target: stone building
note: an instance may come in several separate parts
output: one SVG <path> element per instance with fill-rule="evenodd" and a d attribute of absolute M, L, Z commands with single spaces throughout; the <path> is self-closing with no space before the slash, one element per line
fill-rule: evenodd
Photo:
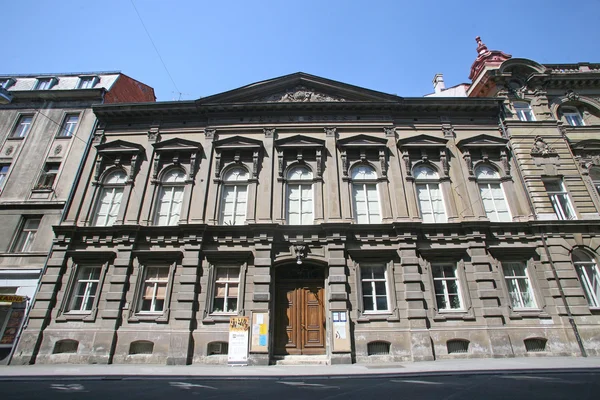
<path fill-rule="evenodd" d="M 109 103 L 155 101 L 153 89 L 117 72 L 95 72 L 82 74 L 24 75 L 0 76 L 0 85 L 11 99 L 0 106 L 0 297 L 0 364 L 7 362 L 30 302 L 33 297 L 50 249 L 53 237 L 52 226 L 59 223 L 64 206 L 70 195 L 73 184 L 78 178 L 79 167 L 89 148 L 91 135 L 95 128 L 96 118 L 91 108 L 92 104 Z"/>
<path fill-rule="evenodd" d="M 230 316 L 251 317 L 249 363 L 260 364 L 296 360 L 330 363 L 372 362 L 477 357 L 600 355 L 598 247 L 600 124 L 600 64 L 544 65 L 488 49 L 479 41 L 477 58 L 471 70 L 471 83 L 450 91 L 455 95 L 418 98 L 403 98 L 301 73 L 288 75 L 194 101 L 130 105 L 94 105 L 98 121 L 93 148 L 83 163 L 71 206 L 55 231 L 56 237 L 30 320 L 12 362 L 16 363 L 225 363 Z M 266 333 L 255 328 L 255 322 L 268 326 Z"/>

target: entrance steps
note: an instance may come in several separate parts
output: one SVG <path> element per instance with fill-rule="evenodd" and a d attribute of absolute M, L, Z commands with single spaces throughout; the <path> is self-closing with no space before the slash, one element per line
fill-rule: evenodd
<path fill-rule="evenodd" d="M 275 365 L 329 365 L 329 358 L 325 355 L 284 355 L 282 356 L 274 356 L 273 359 Z"/>

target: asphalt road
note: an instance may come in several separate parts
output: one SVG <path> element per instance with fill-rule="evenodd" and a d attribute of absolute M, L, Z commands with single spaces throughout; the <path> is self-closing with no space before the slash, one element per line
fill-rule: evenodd
<path fill-rule="evenodd" d="M 356 376 L 345 378 L 262 378 L 240 379 L 212 379 L 183 377 L 131 378 L 45 378 L 38 380 L 26 378 L 9 381 L 0 381 L 0 399 L 62 399 L 110 400 L 125 399 L 156 399 L 167 400 L 200 399 L 282 399 L 286 400 L 303 399 L 317 400 L 322 399 L 386 399 L 445 399 L 483 399 L 487 400 L 502 399 L 546 399 L 585 399 L 596 400 L 600 398 L 600 371 L 582 372 L 491 374 L 457 374 L 446 376 L 405 377 L 399 376 L 380 377 Z"/>

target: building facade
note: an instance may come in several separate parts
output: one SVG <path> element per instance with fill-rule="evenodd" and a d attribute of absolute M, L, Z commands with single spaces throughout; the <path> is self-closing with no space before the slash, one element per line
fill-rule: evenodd
<path fill-rule="evenodd" d="M 94 105 L 99 123 L 65 217 L 55 229 L 56 236 L 30 319 L 12 363 L 224 363 L 226 358 L 230 316 L 251 317 L 249 363 L 262 365 L 300 356 L 327 363 L 427 360 L 461 357 L 508 357 L 532 355 L 600 355 L 600 291 L 598 265 L 599 158 L 600 64 L 543 65 L 487 49 L 480 41 L 468 88 L 452 91 L 463 97 L 402 98 L 300 73 L 265 81 L 195 101 L 131 105 Z"/>
<path fill-rule="evenodd" d="M 52 226 L 59 224 L 64 205 L 70 195 L 73 184 L 78 178 L 79 167 L 89 148 L 91 135 L 95 128 L 96 118 L 91 108 L 92 104 L 109 103 L 155 101 L 153 89 L 117 72 L 79 74 L 35 75 L 0 76 L 0 84 L 11 99 L 0 106 L 0 297 L 0 364 L 7 362 L 31 301 L 34 295 L 52 243 L 53 234 Z"/>

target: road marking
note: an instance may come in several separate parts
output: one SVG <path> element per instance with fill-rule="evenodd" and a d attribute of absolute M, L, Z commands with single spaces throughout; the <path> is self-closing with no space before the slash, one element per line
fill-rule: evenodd
<path fill-rule="evenodd" d="M 291 382 L 281 381 L 280 384 L 285 384 L 291 386 L 308 388 L 308 387 L 324 389 L 339 389 L 339 387 L 337 386 L 331 386 L 320 384 L 314 384 L 302 382 Z"/>
<path fill-rule="evenodd" d="M 179 389 L 189 390 L 192 388 L 203 388 L 215 390 L 219 390 L 215 387 L 203 385 L 184 382 L 169 382 L 171 386 L 181 388 Z"/>
<path fill-rule="evenodd" d="M 80 384 L 68 384 L 70 385 L 64 384 L 51 384 L 50 386 L 52 389 L 64 391 L 79 392 L 84 391 L 84 386 Z"/>
<path fill-rule="evenodd" d="M 421 384 L 438 385 L 442 385 L 445 383 L 439 382 L 426 381 L 416 380 L 391 380 L 391 382 L 402 383 L 414 383 Z"/>

